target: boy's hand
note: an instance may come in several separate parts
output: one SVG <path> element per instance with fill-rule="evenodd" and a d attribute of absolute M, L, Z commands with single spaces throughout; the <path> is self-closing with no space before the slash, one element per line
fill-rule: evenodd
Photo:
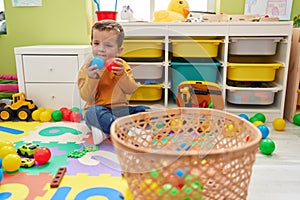
<path fill-rule="evenodd" d="M 91 57 L 87 62 L 86 65 L 86 72 L 89 78 L 95 79 L 99 79 L 100 78 L 97 72 L 97 65 L 92 65 L 91 67 L 92 59 Z"/>
<path fill-rule="evenodd" d="M 111 61 L 114 62 L 110 64 L 111 69 L 110 71 L 116 75 L 120 76 L 121 75 L 124 73 L 124 69 L 123 60 L 120 58 L 116 58 Z"/>

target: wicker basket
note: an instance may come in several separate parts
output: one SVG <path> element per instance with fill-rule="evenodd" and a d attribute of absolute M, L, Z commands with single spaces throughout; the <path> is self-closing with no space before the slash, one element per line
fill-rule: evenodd
<path fill-rule="evenodd" d="M 111 129 L 111 137 L 119 159 L 123 173 L 128 183 L 131 192 L 135 200 L 159 199 L 164 200 L 177 199 L 175 200 L 214 199 L 218 200 L 225 199 L 246 199 L 250 179 L 252 172 L 252 168 L 261 138 L 261 134 L 257 128 L 249 122 L 235 115 L 218 110 L 202 108 L 188 108 L 182 107 L 137 114 L 120 118 L 113 123 Z"/>

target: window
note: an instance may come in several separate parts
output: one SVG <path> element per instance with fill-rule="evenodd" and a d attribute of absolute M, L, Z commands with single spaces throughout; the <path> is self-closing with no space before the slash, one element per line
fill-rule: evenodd
<path fill-rule="evenodd" d="M 165 10 L 168 8 L 169 0 L 119 0 L 117 6 L 115 4 L 116 1 L 110 0 L 100 0 L 100 10 L 105 11 L 114 11 L 115 9 L 115 5 L 117 8 L 117 12 L 119 13 L 117 19 L 120 20 L 120 14 L 122 10 L 123 6 L 125 6 L 129 5 L 132 10 L 133 10 L 133 14 L 136 19 L 139 20 L 151 21 L 153 14 L 154 11 L 159 10 Z M 189 6 L 191 11 L 214 11 L 214 1 L 212 0 L 188 0 Z M 95 8 L 97 8 L 96 5 Z"/>

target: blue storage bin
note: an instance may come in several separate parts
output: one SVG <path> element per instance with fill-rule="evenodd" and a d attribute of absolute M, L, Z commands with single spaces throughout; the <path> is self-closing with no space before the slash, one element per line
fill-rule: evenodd
<path fill-rule="evenodd" d="M 222 63 L 215 61 L 211 62 L 171 62 L 172 87 L 171 87 L 173 94 L 173 98 L 176 99 L 177 92 L 177 88 L 180 83 L 184 81 L 192 81 L 190 80 L 197 81 L 216 82 L 217 78 L 218 68 L 221 64 Z"/>

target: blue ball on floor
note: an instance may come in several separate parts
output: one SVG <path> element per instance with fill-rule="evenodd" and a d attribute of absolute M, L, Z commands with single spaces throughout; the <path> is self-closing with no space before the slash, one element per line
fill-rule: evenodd
<path fill-rule="evenodd" d="M 3 178 L 3 172 L 1 168 L 0 171 L 0 184 Z"/>
<path fill-rule="evenodd" d="M 267 126 L 263 125 L 260 125 L 256 127 L 260 130 L 260 131 L 262 135 L 262 139 L 263 139 L 267 138 L 269 134 L 269 130 Z"/>
<path fill-rule="evenodd" d="M 247 120 L 249 120 L 249 117 L 245 114 L 239 114 L 239 117 L 243 118 Z"/>

